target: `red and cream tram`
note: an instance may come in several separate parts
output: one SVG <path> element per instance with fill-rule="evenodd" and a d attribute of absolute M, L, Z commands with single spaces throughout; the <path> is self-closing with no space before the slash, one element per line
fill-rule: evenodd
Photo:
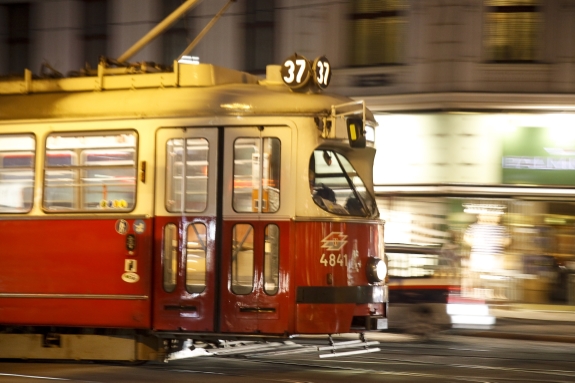
<path fill-rule="evenodd" d="M 328 61 L 321 57 L 312 64 L 296 54 L 281 66 L 269 66 L 266 79 L 210 65 L 176 63 L 167 71 L 141 64 L 111 67 L 103 62 L 95 73 L 73 78 L 33 78 L 27 70 L 25 78 L 0 80 L 0 358 L 139 360 L 163 359 L 169 345 L 194 337 L 236 338 L 251 336 L 287 337 L 296 334 L 330 334 L 377 330 L 387 327 L 387 295 L 383 227 L 375 204 L 372 181 L 374 118 L 363 104 L 321 92 L 329 82 Z"/>

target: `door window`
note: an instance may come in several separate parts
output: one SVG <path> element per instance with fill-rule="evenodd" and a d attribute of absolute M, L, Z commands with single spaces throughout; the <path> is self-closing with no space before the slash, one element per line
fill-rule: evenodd
<path fill-rule="evenodd" d="M 163 281 L 163 287 L 166 292 L 170 292 L 174 291 L 176 284 L 177 269 L 178 241 L 176 224 L 169 224 L 164 227 L 164 239 L 162 257 Z"/>
<path fill-rule="evenodd" d="M 253 249 L 254 240 L 253 227 L 248 224 L 236 224 L 233 229 L 232 248 L 232 268 L 231 275 L 232 279 L 231 286 L 232 292 L 239 295 L 243 295 L 251 293 L 253 289 L 254 271 L 254 247 Z"/>
<path fill-rule="evenodd" d="M 186 256 L 185 260 L 186 264 L 186 290 L 190 293 L 199 293 L 203 292 L 206 286 L 206 256 L 207 252 L 206 241 L 206 226 L 202 223 L 193 223 L 187 226 L 187 235 Z"/>
<path fill-rule="evenodd" d="M 167 142 L 166 181 L 166 209 L 171 212 L 201 212 L 205 210 L 207 206 L 208 197 L 208 166 L 209 144 L 207 140 L 203 138 L 172 139 Z"/>
<path fill-rule="evenodd" d="M 266 138 L 238 138 L 234 144 L 234 170 L 233 193 L 233 207 L 236 212 L 248 212 L 273 213 L 278 211 L 280 203 L 280 175 L 281 165 L 280 161 L 281 149 L 280 140 L 276 138 L 264 137 Z"/>
<path fill-rule="evenodd" d="M 274 295 L 278 292 L 279 286 L 279 227 L 273 223 L 266 226 L 265 233 L 265 242 L 264 246 L 265 250 L 264 261 L 264 290 L 267 295 Z"/>

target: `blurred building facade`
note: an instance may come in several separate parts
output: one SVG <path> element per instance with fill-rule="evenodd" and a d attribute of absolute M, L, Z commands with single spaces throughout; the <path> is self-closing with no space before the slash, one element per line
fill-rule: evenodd
<path fill-rule="evenodd" d="M 335 72 L 329 90 L 365 100 L 380 122 L 376 135 L 378 149 L 374 178 L 388 242 L 442 244 L 456 250 L 465 271 L 470 275 L 466 289 L 472 294 L 489 299 L 543 303 L 575 303 L 575 93 L 575 0 L 237 0 L 191 54 L 201 61 L 263 75 L 266 64 L 278 64 L 294 52 L 312 59 L 323 54 L 328 57 Z M 25 67 L 42 76 L 66 75 L 97 64 L 100 56 L 116 59 L 184 1 L 182 0 L 0 0 L 0 75 L 22 76 Z M 212 0 L 201 2 L 181 20 L 130 59 L 170 65 L 228 0 Z M 465 239 L 472 225 L 496 221 L 510 239 L 497 250 L 491 270 L 473 270 L 471 258 L 475 241 Z"/>

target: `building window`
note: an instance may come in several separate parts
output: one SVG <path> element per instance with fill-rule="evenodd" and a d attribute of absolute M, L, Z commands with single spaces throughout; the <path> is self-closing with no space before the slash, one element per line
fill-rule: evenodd
<path fill-rule="evenodd" d="M 188 31 L 191 23 L 187 14 L 177 20 L 178 21 L 162 34 L 163 44 L 163 63 L 166 65 L 172 65 L 174 60 L 178 58 L 187 47 L 191 41 L 188 35 Z M 164 19 L 166 17 L 176 10 L 185 1 L 181 0 L 163 0 L 162 3 Z"/>
<path fill-rule="evenodd" d="M 107 0 L 84 0 L 84 61 L 92 67 L 97 67 L 100 57 L 101 56 L 105 56 L 107 51 L 107 17 L 108 5 Z"/>
<path fill-rule="evenodd" d="M 493 62 L 531 62 L 536 60 L 537 50 L 537 39 L 542 29 L 542 19 L 537 0 L 486 0 L 486 37 L 485 41 L 487 60 Z"/>
<path fill-rule="evenodd" d="M 352 2 L 351 27 L 351 55 L 350 62 L 352 66 L 367 66 L 376 65 L 399 64 L 404 62 L 404 53 L 407 22 L 407 0 L 356 0 Z"/>
<path fill-rule="evenodd" d="M 23 75 L 24 69 L 28 66 L 30 39 L 30 5 L 26 3 L 14 4 L 7 5 L 8 33 L 7 39 L 8 51 L 8 72 L 11 74 L 19 74 Z"/>
<path fill-rule="evenodd" d="M 274 63 L 274 18 L 275 0 L 252 0 L 246 2 L 246 11 L 245 56 L 245 66 L 247 71 L 258 73 L 264 73 L 267 65 Z"/>

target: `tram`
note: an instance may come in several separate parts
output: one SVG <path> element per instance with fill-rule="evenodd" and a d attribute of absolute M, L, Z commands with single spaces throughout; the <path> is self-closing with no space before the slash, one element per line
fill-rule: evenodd
<path fill-rule="evenodd" d="M 446 249 L 435 245 L 427 245 L 386 243 L 385 248 L 389 266 L 389 289 L 390 305 L 389 326 L 391 330 L 401 331 L 414 335 L 427 338 L 444 329 L 452 328 L 452 319 L 450 315 L 448 305 L 454 301 L 455 297 L 459 297 L 461 288 L 460 275 L 460 267 Z"/>
<path fill-rule="evenodd" d="M 161 360 L 189 338 L 237 339 L 255 337 L 288 337 L 299 334 L 331 334 L 380 330 L 387 327 L 387 270 L 383 239 L 384 227 L 374 199 L 372 177 L 375 120 L 365 104 L 323 92 L 330 80 L 329 63 L 323 56 L 312 62 L 296 54 L 281 65 L 268 66 L 266 78 L 208 64 L 177 62 L 169 69 L 146 63 L 119 65 L 102 60 L 97 70 L 71 78 L 34 78 L 28 70 L 23 78 L 0 80 L 0 358 L 90 359 L 95 360 Z"/>

